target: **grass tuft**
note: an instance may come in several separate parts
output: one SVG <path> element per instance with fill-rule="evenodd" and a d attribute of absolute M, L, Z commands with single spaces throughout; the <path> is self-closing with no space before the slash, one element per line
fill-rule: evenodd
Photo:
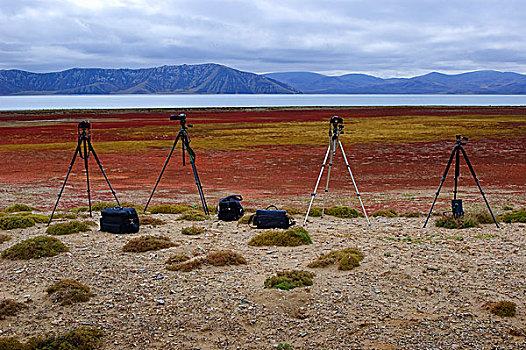
<path fill-rule="evenodd" d="M 150 213 L 155 214 L 180 214 L 192 209 L 191 206 L 183 204 L 167 204 L 163 205 L 160 205 L 154 206 L 150 208 Z"/>
<path fill-rule="evenodd" d="M 162 220 L 161 219 L 146 215 L 141 215 L 139 218 L 140 225 L 160 226 L 165 224 L 166 223 Z"/>
<path fill-rule="evenodd" d="M 178 218 L 178 220 L 191 221 L 204 221 L 206 220 L 210 217 L 201 212 L 196 210 L 189 210 L 185 212 Z"/>
<path fill-rule="evenodd" d="M 77 221 L 70 221 L 72 222 L 60 223 L 48 227 L 45 233 L 52 235 L 66 235 L 80 232 L 84 232 L 91 231 L 91 227 L 88 223 Z"/>
<path fill-rule="evenodd" d="M 14 316 L 19 313 L 18 312 L 27 307 L 25 304 L 17 302 L 11 299 L 5 299 L 1 301 L 0 302 L 0 320 L 2 320 L 9 316 Z"/>
<path fill-rule="evenodd" d="M 92 327 L 81 327 L 58 336 L 52 335 L 44 337 L 38 337 L 30 338 L 26 343 L 22 343 L 15 338 L 0 338 L 0 349 L 11 350 L 50 350 L 54 349 L 61 350 L 94 350 L 101 349 L 103 345 L 102 339 L 103 335 L 103 331 Z"/>
<path fill-rule="evenodd" d="M 35 221 L 28 217 L 20 215 L 8 215 L 4 216 L 0 216 L 0 229 L 6 230 L 10 230 L 14 229 L 31 227 L 35 225 Z"/>
<path fill-rule="evenodd" d="M 24 204 L 16 204 L 14 205 L 9 207 L 4 210 L 4 211 L 8 213 L 21 212 L 30 212 L 36 209 Z"/>
<path fill-rule="evenodd" d="M 168 270 L 174 271 L 189 272 L 195 269 L 197 269 L 201 267 L 202 263 L 201 259 L 194 259 L 186 261 L 180 263 L 176 263 L 170 264 L 167 267 Z"/>
<path fill-rule="evenodd" d="M 184 235 L 197 235 L 205 232 L 205 230 L 194 225 L 193 226 L 187 227 L 181 229 L 181 233 Z"/>
<path fill-rule="evenodd" d="M 168 237 L 162 236 L 143 236 L 130 240 L 122 249 L 123 252 L 142 252 L 158 250 L 164 249 L 176 246 Z"/>
<path fill-rule="evenodd" d="M 21 213 L 15 214 L 21 216 L 28 218 L 32 220 L 36 223 L 47 223 L 49 220 L 49 216 L 40 214 L 35 214 L 28 212 L 23 212 Z"/>
<path fill-rule="evenodd" d="M 464 216 L 456 219 L 451 216 L 446 216 L 448 217 L 443 217 L 439 219 L 435 222 L 435 227 L 441 227 L 449 229 L 463 229 L 473 227 L 478 227 L 478 224 L 476 220 L 468 216 Z"/>
<path fill-rule="evenodd" d="M 171 264 L 177 264 L 191 260 L 189 259 L 191 258 L 184 254 L 178 253 L 169 257 L 169 258 L 166 262 L 166 264 L 170 265 Z"/>
<path fill-rule="evenodd" d="M 261 246 L 296 246 L 308 244 L 312 244 L 312 241 L 308 233 L 304 228 L 300 227 L 295 228 L 286 230 L 287 231 L 269 231 L 258 235 L 252 238 L 248 243 L 248 245 L 260 247 Z"/>
<path fill-rule="evenodd" d="M 385 217 L 397 217 L 398 215 L 395 210 L 389 209 L 385 209 L 383 210 L 379 210 L 373 213 L 372 216 L 375 217 L 380 217 L 378 216 Z"/>
<path fill-rule="evenodd" d="M 237 224 L 248 224 L 248 223 L 250 219 L 251 215 L 244 215 L 244 216 L 240 218 L 237 222 L 239 223 Z"/>
<path fill-rule="evenodd" d="M 91 296 L 93 296 L 88 287 L 77 281 L 72 279 L 64 279 L 60 281 L 55 283 L 51 286 L 46 289 L 46 291 L 51 297 L 52 301 L 58 303 L 63 306 L 81 302 L 85 302 L 89 300 Z"/>
<path fill-rule="evenodd" d="M 234 265 L 247 264 L 246 260 L 243 256 L 238 253 L 234 252 L 230 250 L 222 250 L 220 251 L 212 252 L 205 257 L 202 261 L 203 263 L 215 266 L 223 266 Z"/>
<path fill-rule="evenodd" d="M 344 206 L 334 206 L 325 209 L 325 214 L 341 218 L 352 218 L 363 217 L 364 215 L 358 211 L 356 209 Z"/>
<path fill-rule="evenodd" d="M 322 208 L 318 207 L 312 207 L 309 213 L 309 216 L 314 217 L 321 217 L 322 215 Z"/>
<path fill-rule="evenodd" d="M 311 268 L 326 267 L 338 263 L 338 269 L 344 271 L 351 270 L 356 267 L 359 266 L 359 262 L 363 260 L 364 254 L 356 248 L 347 248 L 342 250 L 330 252 L 319 257 L 313 262 L 307 266 Z"/>
<path fill-rule="evenodd" d="M 44 257 L 50 257 L 55 256 L 63 252 L 67 252 L 68 248 L 59 240 L 53 237 L 43 236 L 38 236 L 18 243 L 2 252 L 0 256 L 2 258 L 12 260 L 23 260 L 36 259 Z"/>
<path fill-rule="evenodd" d="M 492 303 L 490 307 L 490 312 L 495 315 L 502 317 L 514 317 L 516 314 L 516 304 L 512 302 L 504 301 L 499 301 L 501 302 Z"/>
<path fill-rule="evenodd" d="M 526 209 L 520 209 L 507 214 L 500 216 L 501 220 L 507 223 L 518 222 L 522 223 L 526 223 Z"/>
<path fill-rule="evenodd" d="M 292 270 L 287 271 L 277 272 L 276 275 L 269 278 L 264 282 L 265 288 L 275 288 L 285 290 L 289 290 L 294 288 L 313 285 L 312 279 L 314 276 L 314 274 L 306 271 Z"/>

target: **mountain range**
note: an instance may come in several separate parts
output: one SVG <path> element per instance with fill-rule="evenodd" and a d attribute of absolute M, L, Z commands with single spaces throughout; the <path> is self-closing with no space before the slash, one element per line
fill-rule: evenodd
<path fill-rule="evenodd" d="M 208 63 L 210 64 L 169 66 L 139 69 L 116 69 L 76 68 L 58 72 L 36 73 L 19 70 L 0 70 L 0 95 L 63 94 L 295 94 L 299 93 L 310 94 L 526 94 L 526 75 L 510 72 L 486 71 L 477 71 L 453 75 L 448 75 L 435 72 L 411 78 L 393 78 L 385 79 L 363 74 L 349 74 L 338 76 L 330 76 L 308 72 L 289 72 L 258 74 L 237 70 L 223 65 Z"/>

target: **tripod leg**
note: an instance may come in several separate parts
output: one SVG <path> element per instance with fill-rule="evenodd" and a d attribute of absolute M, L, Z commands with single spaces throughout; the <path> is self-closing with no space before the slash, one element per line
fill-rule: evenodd
<path fill-rule="evenodd" d="M 443 175 L 441 179 L 440 184 L 435 195 L 432 205 L 425 221 L 423 228 L 425 228 L 432 212 L 434 206 L 439 195 L 441 189 L 443 185 L 445 179 L 449 170 L 454 157 L 457 150 L 457 146 L 455 146 L 450 157 Z"/>
<path fill-rule="evenodd" d="M 189 157 L 193 172 L 196 183 L 203 208 L 203 210 L 206 215 L 210 215 L 209 212 L 203 192 L 201 184 L 195 163 L 195 159 L 189 151 L 189 147 L 184 145 L 188 145 L 189 141 L 186 135 L 184 135 L 182 139 L 183 146 L 184 147 L 182 148 L 187 150 L 189 154 Z"/>
<path fill-rule="evenodd" d="M 349 173 L 356 192 L 358 198 L 367 221 L 369 226 L 371 225 L 367 214 L 365 209 L 361 198 L 361 194 L 359 192 L 355 181 L 352 173 L 351 168 L 342 145 L 341 141 L 338 139 L 339 146 L 342 152 L 343 157 L 344 159 Z"/>
<path fill-rule="evenodd" d="M 95 159 L 105 179 L 115 199 L 119 207 L 121 206 L 119 201 L 116 195 L 116 193 L 112 187 L 100 161 L 90 141 L 88 141 L 89 150 L 93 153 Z"/>
<path fill-rule="evenodd" d="M 325 200 L 328 194 L 328 189 L 329 185 L 330 177 L 333 161 L 334 156 L 336 152 L 336 140 L 333 138 L 331 138 L 329 148 L 330 146 L 330 155 L 328 171 L 327 176 L 326 185 L 322 202 L 322 215 L 321 215 L 323 218 L 325 207 Z"/>
<path fill-rule="evenodd" d="M 87 190 L 89 207 L 90 217 L 92 217 L 92 208 L 91 203 L 90 186 L 89 180 L 88 161 L 88 157 L 89 155 L 87 145 L 87 139 L 85 138 L 84 137 L 83 142 L 84 158 L 83 156 L 84 162 L 86 175 L 87 185 Z"/>
<path fill-rule="evenodd" d="M 181 136 L 181 131 L 177 136 L 170 151 L 168 156 L 160 173 L 155 185 L 143 211 L 145 213 L 151 200 L 156 189 L 167 166 L 176 146 L 178 141 L 179 140 Z"/>
<path fill-rule="evenodd" d="M 50 216 L 50 218 L 47 224 L 48 225 L 48 227 L 51 222 L 54 215 L 54 213 L 57 207 L 62 194 L 66 184 L 77 156 L 79 154 L 81 147 L 80 149 L 81 140 L 79 140 L 78 144 L 71 162 L 68 168 L 68 170 L 64 181 L 60 191 L 58 195 L 58 197 L 52 212 Z"/>
<path fill-rule="evenodd" d="M 312 206 L 313 202 L 314 199 L 319 185 L 326 163 L 331 147 L 330 145 L 329 145 L 326 152 L 325 157 L 324 157 L 320 172 L 318 177 L 312 194 L 311 193 L 311 197 L 307 212 L 303 223 L 303 226 L 305 226 Z"/>
<path fill-rule="evenodd" d="M 455 169 L 454 188 L 454 200 L 458 199 L 457 198 L 458 179 L 460 174 L 460 151 L 458 147 L 456 151 Z"/>
<path fill-rule="evenodd" d="M 486 198 L 485 194 L 482 189 L 478 179 L 466 153 L 462 146 L 460 148 L 461 150 L 472 175 L 475 181 L 484 200 L 493 219 L 498 229 L 500 227 L 499 226 L 490 206 L 489 203 Z"/>

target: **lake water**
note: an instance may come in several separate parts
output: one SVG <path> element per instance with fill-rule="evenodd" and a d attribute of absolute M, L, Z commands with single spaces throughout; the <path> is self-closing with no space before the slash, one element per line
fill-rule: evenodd
<path fill-rule="evenodd" d="M 91 109 L 120 109 L 143 108 L 184 108 L 225 107 L 280 107 L 297 106 L 301 107 L 318 106 L 526 106 L 526 95 L 326 95 L 316 95 L 304 94 L 302 95 L 49 95 L 27 96 L 0 96 L 0 111 L 21 110 Z"/>

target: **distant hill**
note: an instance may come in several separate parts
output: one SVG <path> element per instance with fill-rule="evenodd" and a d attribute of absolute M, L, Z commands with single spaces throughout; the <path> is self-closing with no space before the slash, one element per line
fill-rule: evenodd
<path fill-rule="evenodd" d="M 159 94 L 181 93 L 208 94 L 291 94 L 300 92 L 286 84 L 264 76 L 237 70 L 217 64 L 203 64 L 199 65 L 166 66 L 143 69 L 89 69 L 75 68 L 59 72 L 45 73 L 35 73 L 18 70 L 0 70 L 0 94 L 4 95 L 35 94 Z"/>
<path fill-rule="evenodd" d="M 339 76 L 328 76 L 307 72 L 290 72 L 265 74 L 265 76 L 285 83 L 307 94 L 526 94 L 526 75 L 509 72 L 487 71 L 476 71 L 454 75 L 448 75 L 435 72 L 411 78 L 399 78 L 383 79 L 368 75 L 358 74 L 350 74 Z"/>

